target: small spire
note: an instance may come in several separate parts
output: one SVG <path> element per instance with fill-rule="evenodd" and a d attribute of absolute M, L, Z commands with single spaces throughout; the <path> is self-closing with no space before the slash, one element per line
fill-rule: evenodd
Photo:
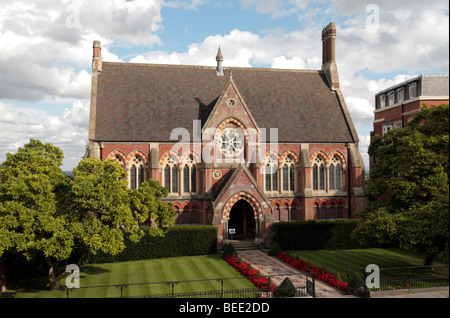
<path fill-rule="evenodd" d="M 218 52 L 216 57 L 216 61 L 223 61 L 223 57 L 220 46 L 219 47 Z"/>
<path fill-rule="evenodd" d="M 224 76 L 222 62 L 223 62 L 223 58 L 220 46 L 219 47 L 218 52 L 216 57 L 217 65 L 216 72 L 217 76 Z"/>

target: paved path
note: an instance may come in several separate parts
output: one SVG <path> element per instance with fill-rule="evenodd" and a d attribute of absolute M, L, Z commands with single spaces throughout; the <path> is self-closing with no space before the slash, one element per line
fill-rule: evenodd
<path fill-rule="evenodd" d="M 260 250 L 243 250 L 237 252 L 239 257 L 240 257 L 254 268 L 259 269 L 262 275 L 271 275 L 269 276 L 277 275 L 271 278 L 277 286 L 282 283 L 285 277 L 289 277 L 294 285 L 306 286 L 306 277 L 304 272 L 296 269 L 275 257 L 269 256 Z M 315 282 L 316 297 L 349 297 L 337 289 L 336 289 L 316 279 Z"/>

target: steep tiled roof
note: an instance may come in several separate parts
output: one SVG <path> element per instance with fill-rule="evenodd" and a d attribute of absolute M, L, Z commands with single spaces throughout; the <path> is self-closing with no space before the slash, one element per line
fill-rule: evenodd
<path fill-rule="evenodd" d="M 217 76 L 215 67 L 114 63 L 103 62 L 103 68 L 98 77 L 97 106 L 96 112 L 95 137 L 96 141 L 127 141 L 134 142 L 169 141 L 172 129 L 179 127 L 186 128 L 192 135 L 193 120 L 200 119 L 204 124 L 229 78 L 229 68 L 225 68 L 225 76 Z M 233 80 L 260 128 L 278 128 L 280 142 L 353 142 L 352 136 L 338 97 L 329 87 L 323 71 L 307 71 L 243 68 L 232 68 Z"/>

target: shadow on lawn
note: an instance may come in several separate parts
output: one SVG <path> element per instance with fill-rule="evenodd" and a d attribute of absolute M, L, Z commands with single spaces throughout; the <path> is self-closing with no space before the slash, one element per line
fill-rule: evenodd
<path fill-rule="evenodd" d="M 87 277 L 82 274 L 86 274 L 91 275 L 107 273 L 112 272 L 108 269 L 104 268 L 97 265 L 96 266 L 92 265 L 83 265 L 80 270 L 80 278 L 83 278 Z"/>

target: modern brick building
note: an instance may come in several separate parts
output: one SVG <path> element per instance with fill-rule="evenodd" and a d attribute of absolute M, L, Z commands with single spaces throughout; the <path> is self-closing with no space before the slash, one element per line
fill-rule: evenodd
<path fill-rule="evenodd" d="M 228 67 L 223 67 L 224 60 L 220 47 L 216 57 L 217 67 L 120 63 L 102 62 L 100 42 L 94 42 L 94 48 L 89 136 L 89 156 L 118 162 L 126 169 L 130 188 L 138 188 L 141 183 L 150 178 L 159 181 L 170 193 L 164 200 L 172 202 L 177 213 L 176 224 L 212 224 L 218 227 L 219 245 L 230 238 L 230 233 L 234 233 L 233 238 L 252 238 L 257 243 L 269 243 L 272 223 L 279 221 L 350 218 L 365 205 L 364 164 L 358 148 L 358 137 L 339 86 L 339 81 L 335 58 L 336 25 L 331 23 L 322 30 L 323 65 L 321 70 L 292 70 Z"/>
<path fill-rule="evenodd" d="M 401 83 L 388 88 L 380 92 L 375 95 L 375 103 L 374 120 L 373 125 L 374 129 L 370 135 L 378 135 L 382 137 L 386 132 L 394 128 L 402 128 L 417 114 L 424 105 L 429 106 L 435 105 L 436 106 L 449 103 L 449 75 L 421 75 Z M 374 158 L 370 158 L 370 163 L 372 166 Z"/>

